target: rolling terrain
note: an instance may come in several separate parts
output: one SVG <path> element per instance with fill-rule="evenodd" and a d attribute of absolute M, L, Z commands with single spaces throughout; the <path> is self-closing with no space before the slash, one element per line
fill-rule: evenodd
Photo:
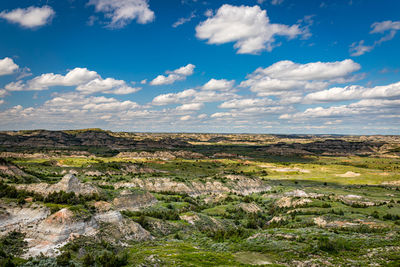
<path fill-rule="evenodd" d="M 399 266 L 400 260 L 400 136 L 365 136 L 301 135 L 121 133 L 92 129 L 87 130 L 57 131 L 38 130 L 0 133 L 0 261 L 2 265 L 35 266 L 254 266 L 258 265 L 281 266 Z"/>

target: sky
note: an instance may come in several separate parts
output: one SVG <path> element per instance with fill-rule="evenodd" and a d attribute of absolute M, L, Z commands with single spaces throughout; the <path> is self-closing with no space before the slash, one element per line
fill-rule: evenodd
<path fill-rule="evenodd" d="M 0 8 L 0 130 L 41 129 L 59 130 L 64 129 L 99 128 L 115 131 L 148 132 L 278 133 L 287 134 L 400 134 L 400 0 L 309 0 L 305 1 L 291 0 L 28 0 L 1 0 Z"/>

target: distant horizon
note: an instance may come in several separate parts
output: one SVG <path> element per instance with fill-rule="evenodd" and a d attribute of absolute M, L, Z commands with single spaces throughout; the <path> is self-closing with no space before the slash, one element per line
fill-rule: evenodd
<path fill-rule="evenodd" d="M 400 134 L 343 134 L 337 133 L 339 134 L 331 133 L 271 133 L 273 132 L 265 133 L 238 132 L 157 132 L 135 131 L 120 131 L 110 130 L 99 128 L 77 128 L 75 129 L 31 129 L 9 130 L 0 130 L 0 132 L 9 132 L 32 131 L 55 131 L 53 132 L 62 131 L 96 131 L 96 130 L 108 132 L 119 133 L 131 133 L 136 134 L 134 133 L 143 134 L 205 134 L 228 135 L 241 135 L 239 134 L 248 135 L 275 135 L 277 136 L 282 135 L 305 136 L 321 136 L 325 135 L 336 136 L 400 136 Z"/>
<path fill-rule="evenodd" d="M 80 1 L 32 0 L 3 0 L 0 4 L 0 31 L 4 37 L 0 45 L 0 130 L 44 128 L 48 129 L 97 127 L 120 131 L 155 132 L 250 133 L 372 135 L 395 135 L 400 133 L 400 33 L 400 1 L 388 0 L 377 1 L 355 0 L 335 1 L 313 0 L 306 1 L 288 0 L 219 0 L 212 1 L 182 0 L 84 0 Z"/>

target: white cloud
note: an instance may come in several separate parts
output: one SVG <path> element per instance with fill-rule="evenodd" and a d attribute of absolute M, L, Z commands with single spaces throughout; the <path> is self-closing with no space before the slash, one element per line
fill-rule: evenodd
<path fill-rule="evenodd" d="M 218 112 L 213 114 L 209 117 L 214 118 L 218 118 L 227 117 L 231 117 L 232 115 L 232 113 L 228 112 Z"/>
<path fill-rule="evenodd" d="M 326 108 L 322 107 L 310 108 L 307 109 L 303 112 L 292 114 L 284 114 L 280 116 L 280 119 L 304 119 L 323 118 L 350 117 L 355 119 L 359 119 L 359 116 L 371 116 L 367 118 L 370 120 L 370 121 L 377 117 L 370 115 L 391 114 L 396 114 L 400 113 L 400 111 L 398 108 L 400 105 L 400 100 L 372 99 L 368 99 L 346 105 L 336 106 L 331 106 Z"/>
<path fill-rule="evenodd" d="M 88 4 L 95 6 L 95 11 L 104 13 L 106 18 L 110 19 L 108 26 L 112 28 L 121 28 L 129 24 L 132 20 L 136 20 L 139 24 L 144 24 L 152 22 L 155 18 L 154 12 L 150 10 L 149 5 L 147 0 L 90 0 Z"/>
<path fill-rule="evenodd" d="M 200 114 L 196 117 L 199 119 L 203 119 L 207 118 L 207 114 Z"/>
<path fill-rule="evenodd" d="M 19 69 L 19 66 L 16 64 L 14 62 L 11 58 L 5 57 L 4 59 L 0 59 L 0 76 L 5 75 L 13 74 L 13 73 Z"/>
<path fill-rule="evenodd" d="M 27 91 L 31 90 L 36 91 L 43 90 L 47 90 L 51 87 L 60 86 L 76 86 L 76 90 L 81 92 L 84 94 L 103 93 L 112 94 L 120 94 L 118 95 L 134 93 L 138 91 L 142 88 L 136 88 L 128 86 L 126 82 L 122 80 L 117 80 L 113 78 L 109 78 L 103 79 L 97 72 L 89 70 L 85 68 L 74 68 L 65 75 L 50 73 L 43 74 L 30 80 L 25 83 L 23 81 L 11 82 L 4 87 L 8 91 Z"/>
<path fill-rule="evenodd" d="M 199 103 L 214 102 L 223 101 L 234 98 L 238 98 L 239 96 L 235 94 L 228 92 L 223 92 L 219 93 L 214 91 L 197 91 L 193 89 L 189 89 L 181 92 L 176 93 L 172 93 L 159 95 L 154 98 L 152 102 L 153 105 L 164 105 L 175 104 L 182 103 L 180 104 L 195 103 Z"/>
<path fill-rule="evenodd" d="M 274 48 L 275 36 L 286 36 L 291 39 L 303 34 L 303 30 L 297 25 L 288 26 L 281 24 L 271 24 L 265 10 L 261 10 L 260 6 L 234 6 L 226 4 L 219 8 L 215 15 L 200 23 L 196 28 L 196 35 L 198 39 L 207 39 L 209 44 L 221 44 L 231 42 L 235 42 L 234 47 L 238 49 L 238 54 L 256 54 L 264 50 L 270 51 Z"/>
<path fill-rule="evenodd" d="M 0 100 L 0 104 L 1 106 L 4 102 L 4 100 Z"/>
<path fill-rule="evenodd" d="M 182 121 L 186 121 L 191 119 L 192 117 L 189 115 L 185 115 L 187 116 L 183 116 L 179 119 Z"/>
<path fill-rule="evenodd" d="M 287 60 L 278 62 L 265 69 L 259 69 L 255 71 L 273 78 L 291 80 L 298 80 L 302 81 L 309 80 L 325 80 L 337 78 L 345 76 L 351 73 L 360 69 L 360 65 L 352 60 L 347 58 L 346 60 L 333 62 L 315 62 L 304 64 L 300 64 Z"/>
<path fill-rule="evenodd" d="M 198 93 L 197 91 L 193 100 L 195 102 L 213 102 L 224 101 L 230 99 L 239 97 L 238 95 L 233 93 L 227 92 L 221 92 L 221 93 L 213 91 L 199 91 Z"/>
<path fill-rule="evenodd" d="M 273 105 L 276 104 L 273 100 L 265 98 L 261 98 L 259 99 L 234 99 L 223 103 L 219 105 L 219 108 L 238 109 L 243 108 L 257 107 L 261 107 L 269 105 Z"/>
<path fill-rule="evenodd" d="M 204 104 L 202 103 L 187 103 L 189 104 L 184 104 L 180 106 L 179 105 L 176 109 L 180 111 L 194 111 L 199 110 L 204 107 Z"/>
<path fill-rule="evenodd" d="M 400 30 L 400 21 L 392 21 L 388 20 L 390 21 L 376 22 L 371 25 L 372 31 L 371 29 L 371 33 L 382 33 L 389 30 Z"/>
<path fill-rule="evenodd" d="M 305 101 L 309 101 L 328 102 L 350 100 L 358 99 L 362 99 L 385 98 L 396 97 L 400 96 L 400 82 L 395 83 L 383 86 L 378 86 L 371 88 L 367 88 L 360 86 L 354 85 L 343 87 L 336 87 L 326 90 L 308 94 L 305 98 Z"/>
<path fill-rule="evenodd" d="M 85 84 L 79 85 L 76 89 L 76 90 L 86 94 L 101 93 L 111 93 L 121 95 L 133 93 L 138 91 L 142 88 L 132 87 L 128 86 L 125 81 L 121 80 L 116 80 L 112 78 L 100 79 L 102 78 L 97 78 Z"/>
<path fill-rule="evenodd" d="M 192 89 L 188 89 L 178 93 L 172 93 L 159 95 L 154 98 L 152 102 L 153 105 L 164 105 L 180 103 L 186 99 L 187 99 L 194 96 L 196 93 L 196 91 Z"/>
<path fill-rule="evenodd" d="M 3 10 L 0 14 L 0 18 L 6 19 L 9 22 L 18 24 L 23 27 L 28 28 L 34 28 L 42 26 L 48 24 L 51 20 L 55 14 L 54 10 L 50 6 L 36 7 L 32 6 L 24 9 L 19 8 L 12 10 L 8 12 Z"/>
<path fill-rule="evenodd" d="M 264 69 L 260 68 L 256 69 L 252 74 L 248 75 L 247 79 L 240 84 L 241 87 L 249 87 L 251 91 L 256 92 L 259 96 L 278 95 L 286 94 L 288 91 L 295 90 L 320 90 L 325 89 L 330 83 L 342 83 L 347 82 L 350 74 L 360 69 L 360 65 L 349 59 L 333 62 L 316 62 L 304 64 L 295 63 L 287 60 L 278 62 Z"/>
<path fill-rule="evenodd" d="M 351 54 L 351 56 L 359 56 L 371 51 L 377 46 L 384 42 L 391 40 L 395 37 L 396 33 L 400 30 L 400 21 L 392 21 L 388 20 L 390 21 L 376 22 L 371 25 L 372 31 L 371 29 L 370 34 L 378 33 L 382 34 L 388 31 L 390 31 L 389 32 L 378 40 L 377 40 L 371 45 L 364 45 L 365 41 L 363 40 L 356 42 L 352 43 L 349 50 Z"/>
<path fill-rule="evenodd" d="M 6 85 L 5 88 L 8 91 L 22 91 L 26 90 L 26 86 L 22 81 L 18 81 L 16 82 L 12 82 Z"/>
<path fill-rule="evenodd" d="M 89 82 L 95 79 L 100 77 L 97 72 L 89 70 L 85 68 L 75 68 L 70 71 L 64 76 L 59 74 L 49 73 L 43 74 L 39 76 L 34 78 L 28 82 L 28 90 L 46 90 L 52 86 L 75 86 Z"/>
<path fill-rule="evenodd" d="M 51 99 L 46 101 L 43 105 L 36 107 L 29 107 L 25 108 L 20 105 L 15 106 L 6 110 L 0 112 L 0 123 L 1 127 L 11 127 L 21 128 L 21 124 L 35 128 L 39 125 L 58 129 L 69 127 L 73 125 L 81 127 L 98 125 L 106 120 L 120 122 L 128 116 L 133 116 L 132 114 L 143 112 L 142 107 L 136 103 L 131 101 L 120 101 L 114 98 L 87 96 L 75 93 L 60 94 Z"/>
<path fill-rule="evenodd" d="M 191 21 L 192 19 L 196 17 L 196 16 L 193 11 L 190 16 L 181 18 L 179 19 L 174 23 L 173 23 L 172 27 L 175 28 L 184 24 Z"/>
<path fill-rule="evenodd" d="M 188 76 L 192 75 L 195 67 L 196 66 L 192 64 L 188 64 L 188 65 L 181 67 L 171 72 L 166 72 L 168 73 L 180 75 L 184 76 Z"/>
<path fill-rule="evenodd" d="M 205 11 L 204 15 L 207 17 L 212 17 L 214 15 L 214 11 L 211 9 L 209 9 Z"/>
<path fill-rule="evenodd" d="M 219 91 L 228 91 L 232 89 L 234 85 L 235 81 L 233 80 L 230 81 L 225 79 L 219 79 L 221 80 L 214 79 L 210 79 L 207 83 L 203 85 L 202 89 L 204 90 Z"/>
<path fill-rule="evenodd" d="M 166 76 L 162 75 L 159 75 L 149 83 L 152 85 L 162 85 L 171 84 L 175 82 L 175 81 L 182 80 L 186 79 L 186 77 L 192 75 L 194 71 L 195 65 L 191 64 L 188 64 L 188 65 L 181 67 L 180 68 L 173 71 L 169 71 L 165 72 L 169 75 Z"/>
<path fill-rule="evenodd" d="M 358 42 L 354 42 L 350 47 L 350 50 L 351 56 L 359 56 L 371 51 L 374 47 L 375 46 L 370 46 L 364 45 L 365 40 L 362 40 L 357 43 Z"/>

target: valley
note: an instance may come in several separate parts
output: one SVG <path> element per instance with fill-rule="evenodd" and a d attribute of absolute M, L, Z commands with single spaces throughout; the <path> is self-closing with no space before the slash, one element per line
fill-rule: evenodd
<path fill-rule="evenodd" d="M 400 136 L 354 136 L 211 134 L 158 134 L 109 132 L 98 129 L 72 131 L 25 131 L 0 133 L 0 263 L 22 266 L 314 266 L 398 266 L 400 261 Z"/>

